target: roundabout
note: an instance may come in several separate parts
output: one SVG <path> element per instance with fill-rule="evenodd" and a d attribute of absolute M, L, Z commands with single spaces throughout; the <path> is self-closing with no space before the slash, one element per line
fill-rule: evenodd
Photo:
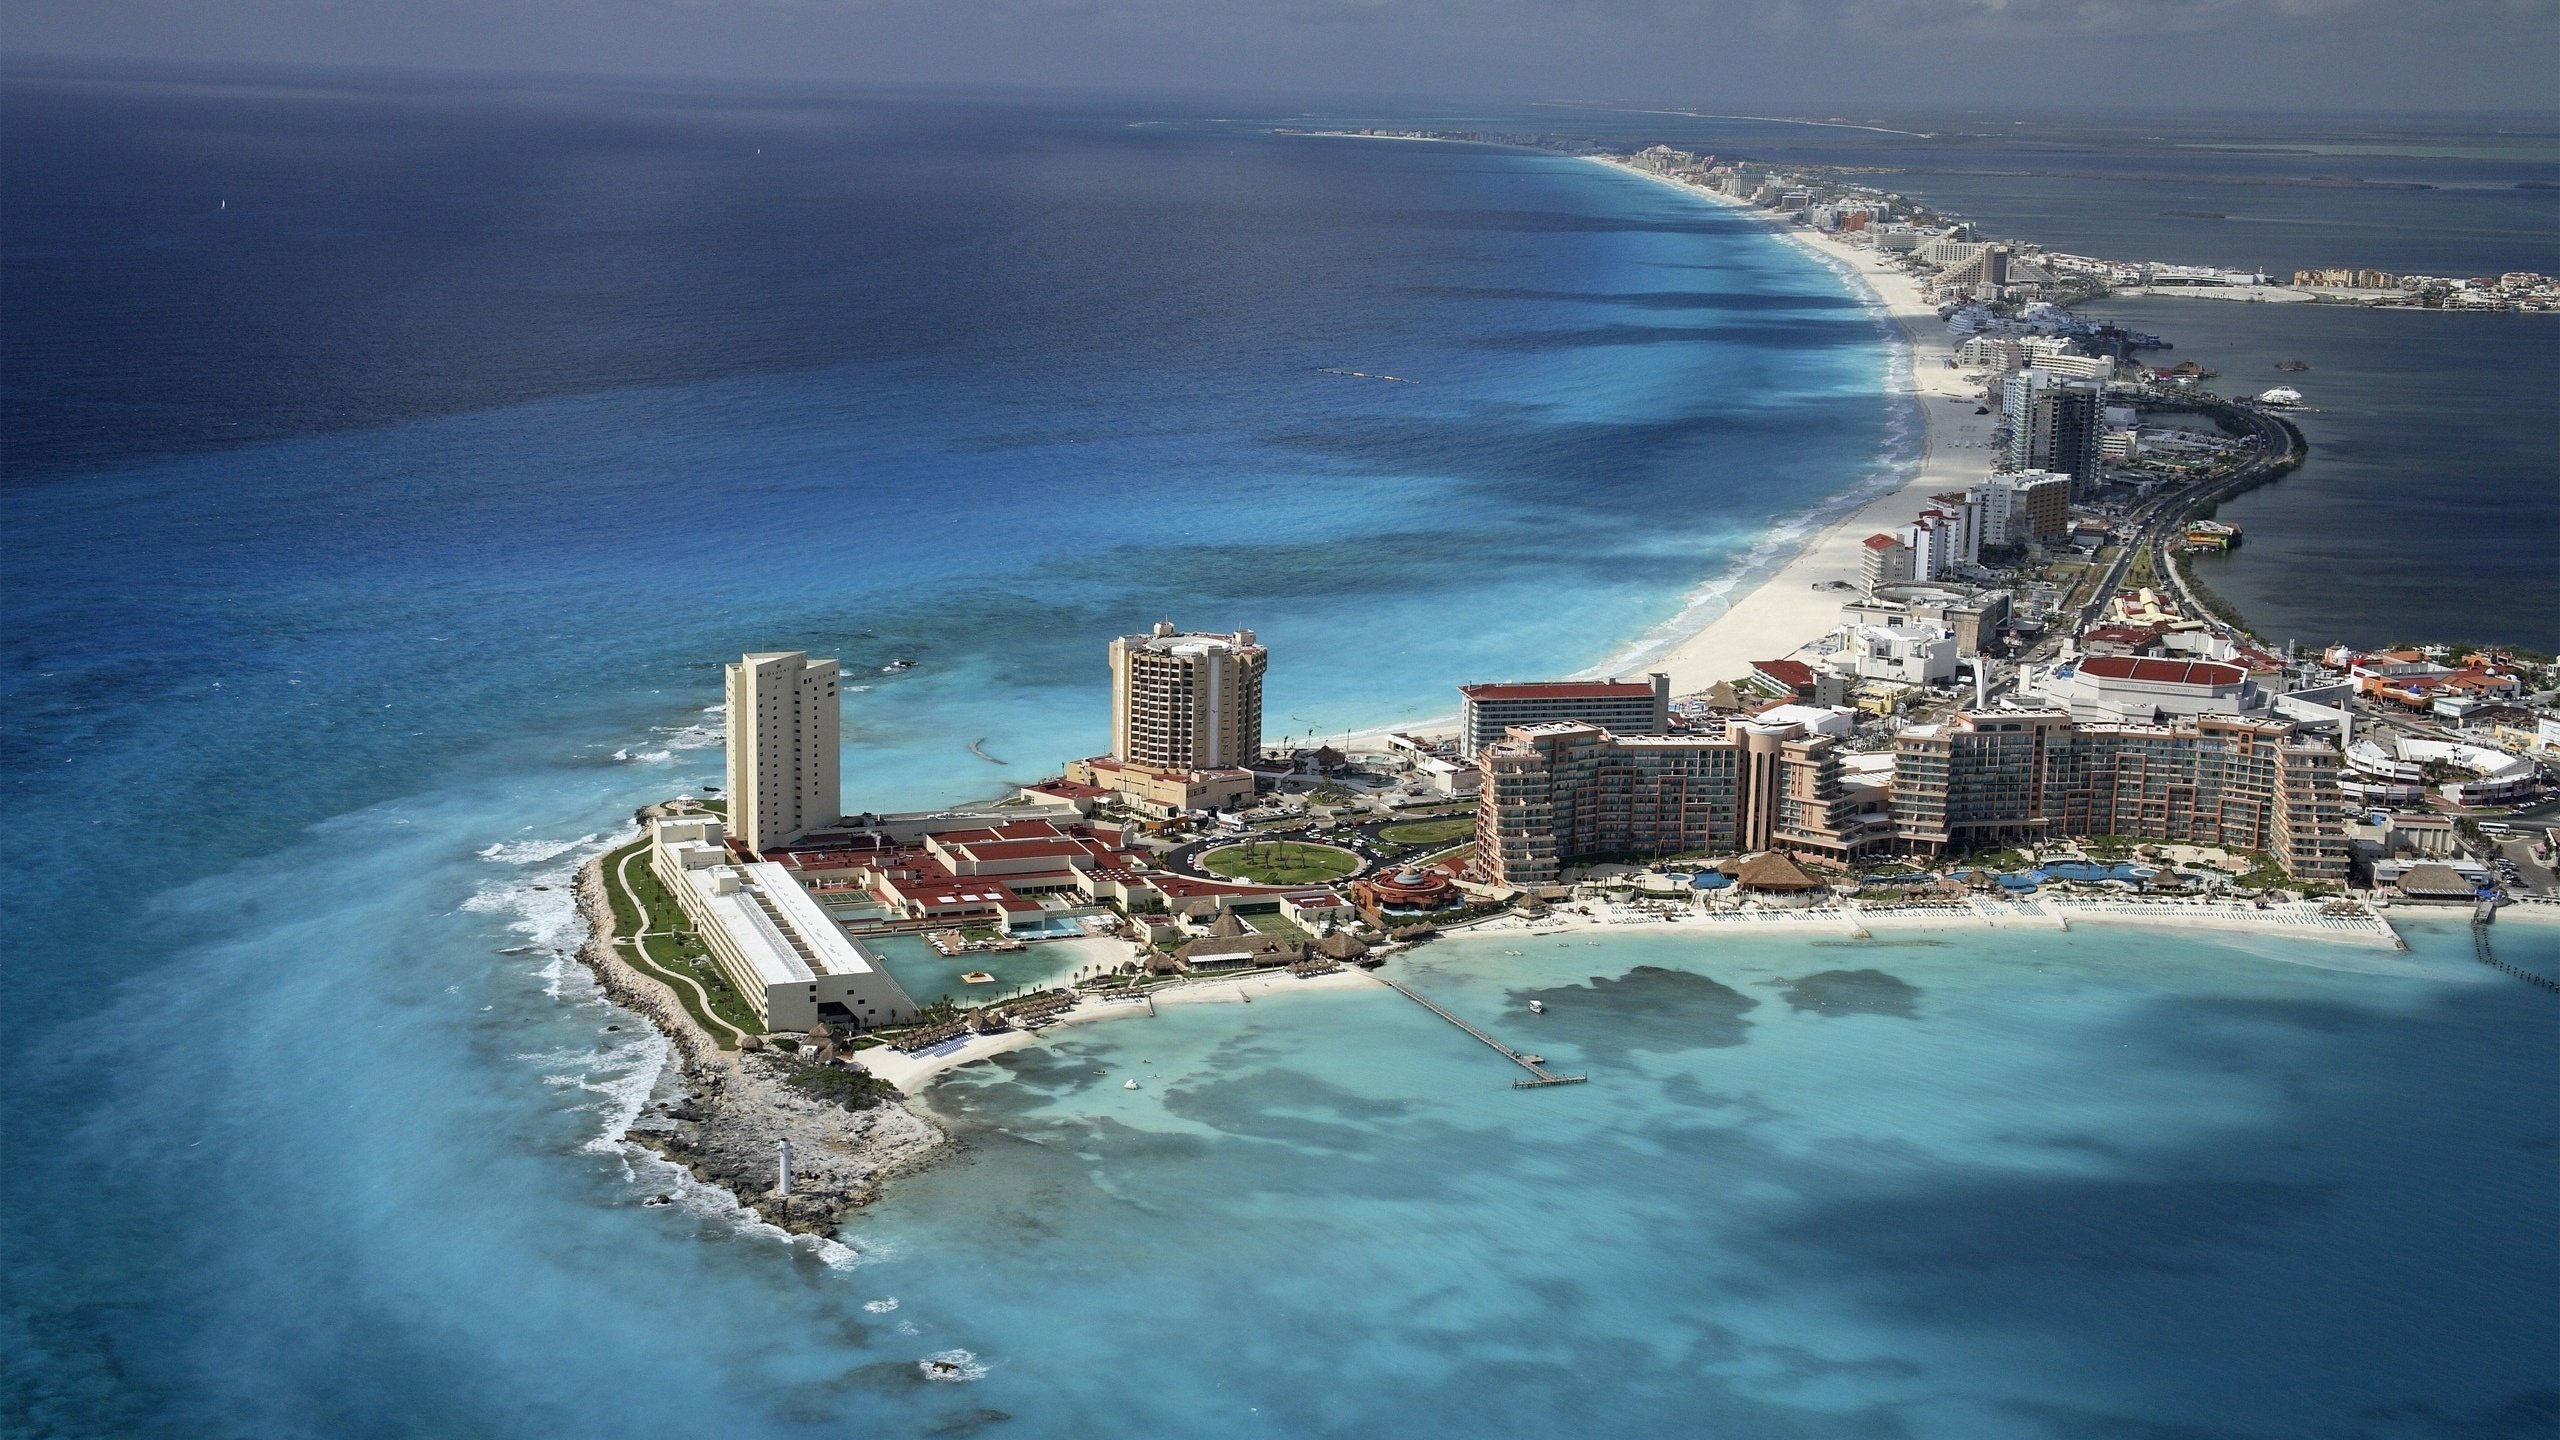
<path fill-rule="evenodd" d="M 1349 849 L 1297 840 L 1249 839 L 1207 848 L 1189 857 L 1200 872 L 1213 877 L 1265 885 L 1311 885 L 1332 883 L 1357 873 L 1365 862 Z"/>

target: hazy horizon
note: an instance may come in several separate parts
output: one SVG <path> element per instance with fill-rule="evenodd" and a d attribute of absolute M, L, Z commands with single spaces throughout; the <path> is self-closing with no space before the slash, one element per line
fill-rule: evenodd
<path fill-rule="evenodd" d="M 657 0 L 430 0 L 393 10 L 363 10 L 330 0 L 136 0 L 112 8 L 71 0 L 12 0 L 4 54 L 14 61 L 245 64 L 533 77 L 1139 92 L 1202 96 L 1379 96 L 1746 108 L 1804 115 L 1925 111 L 2010 114 L 2056 105 L 2087 112 L 2559 114 L 2560 0 L 2451 0 L 2419 9 L 2381 0 L 2192 0 L 2173 6 L 2114 0 L 1844 0 L 1840 4 L 1654 0 L 1450 0 L 1430 5 L 1378 0 L 751 0 L 722 6 Z"/>

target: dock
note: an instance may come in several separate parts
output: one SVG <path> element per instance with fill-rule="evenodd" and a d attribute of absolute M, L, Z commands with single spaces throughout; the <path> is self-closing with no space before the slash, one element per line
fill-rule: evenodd
<path fill-rule="evenodd" d="M 1513 1088 L 1532 1088 L 1587 1082 L 1587 1075 L 1558 1075 L 1547 1070 L 1542 1062 L 1513 1049 L 1477 1026 L 1459 1017 L 1404 983 L 1380 977 L 1387 985 L 1500 1054 L 1509 1061 L 1527 1071 L 1534 1078 L 1512 1081 Z"/>

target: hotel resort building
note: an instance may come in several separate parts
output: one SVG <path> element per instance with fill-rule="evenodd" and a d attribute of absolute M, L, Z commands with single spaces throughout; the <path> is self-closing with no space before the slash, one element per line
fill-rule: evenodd
<path fill-rule="evenodd" d="M 836 823 L 841 814 L 839 661 L 813 659 L 797 651 L 752 653 L 726 666 L 727 735 L 726 779 L 731 831 L 752 851 L 758 852 Z"/>
<path fill-rule="evenodd" d="M 2298 739 L 2287 722 L 2207 715 L 2163 725 L 2084 725 L 2059 710 L 1959 713 L 1950 722 L 1902 731 L 1887 768 L 1799 725 L 1739 721 L 1717 737 L 1622 737 L 1579 723 L 1517 727 L 1482 751 L 1475 870 L 1484 881 L 1526 888 L 1553 885 L 1569 865 L 1685 854 L 1768 851 L 1840 863 L 1888 852 L 1959 853 L 1980 847 L 2110 835 L 2266 852 L 2299 881 L 2344 881 L 2347 855 L 2337 752 L 2326 744 Z"/>
<path fill-rule="evenodd" d="M 1927 854 L 2103 834 L 2267 852 L 2297 880 L 2343 882 L 2347 858 L 2338 752 L 2325 743 L 2297 739 L 2289 722 L 2206 715 L 2162 725 L 2079 724 L 2064 710 L 1960 713 L 1947 723 L 1905 729 L 1896 739 L 1892 809 L 1895 842 L 1902 849 Z"/>
<path fill-rule="evenodd" d="M 1482 748 L 1500 742 L 1511 727 L 1577 721 L 1621 736 L 1662 735 L 1670 728 L 1670 677 L 1658 672 L 1641 681 L 1624 680 L 1515 682 L 1461 686 L 1460 758 L 1471 762 Z"/>
<path fill-rule="evenodd" d="M 654 876 L 676 900 L 720 970 L 770 1030 L 802 1031 L 828 1020 L 869 1027 L 912 1023 L 921 1017 L 917 1007 L 874 956 L 846 933 L 781 863 L 740 861 L 730 850 L 721 821 L 708 816 L 658 819 L 651 824 L 649 863 Z"/>
<path fill-rule="evenodd" d="M 1108 647 L 1112 678 L 1112 747 L 1108 755 L 1070 763 L 1065 776 L 1070 783 L 1115 791 L 1134 804 L 1159 813 L 1233 808 L 1251 801 L 1255 781 L 1249 769 L 1261 750 L 1263 682 L 1269 656 L 1250 629 L 1221 634 L 1180 632 L 1170 623 L 1158 623 L 1148 634 L 1116 637 Z"/>
<path fill-rule="evenodd" d="M 1880 787 L 1850 783 L 1838 741 L 1795 724 L 1738 723 L 1717 736 L 1617 736 L 1595 725 L 1561 722 L 1512 728 L 1502 740 L 1479 751 L 1480 782 L 1474 867 L 1485 882 L 1527 888 L 1556 884 L 1564 867 L 1591 861 L 1718 851 L 1784 850 L 1845 860 L 1891 835 L 1891 819 Z"/>

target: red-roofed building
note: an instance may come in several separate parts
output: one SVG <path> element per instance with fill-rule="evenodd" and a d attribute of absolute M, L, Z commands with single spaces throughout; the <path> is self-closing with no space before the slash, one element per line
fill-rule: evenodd
<path fill-rule="evenodd" d="M 1752 661 L 1752 676 L 1799 699 L 1812 698 L 1816 684 L 1816 672 L 1805 662 L 1789 659 Z"/>
<path fill-rule="evenodd" d="M 1463 704 L 1459 758 L 1472 762 L 1480 748 L 1500 742 L 1512 726 L 1569 721 L 1596 725 L 1622 735 L 1661 735 L 1670 729 L 1670 681 L 1667 673 L 1653 673 L 1645 681 L 1617 680 L 1497 683 L 1460 686 Z"/>
<path fill-rule="evenodd" d="M 2252 717 L 2265 713 L 2272 701 L 2241 666 L 2214 661 L 2119 655 L 2094 655 L 2083 658 L 2069 674 L 2057 676 L 2043 687 L 2046 694 L 2067 707 L 2075 721 L 2082 723 L 2142 723 L 2210 714 Z"/>

